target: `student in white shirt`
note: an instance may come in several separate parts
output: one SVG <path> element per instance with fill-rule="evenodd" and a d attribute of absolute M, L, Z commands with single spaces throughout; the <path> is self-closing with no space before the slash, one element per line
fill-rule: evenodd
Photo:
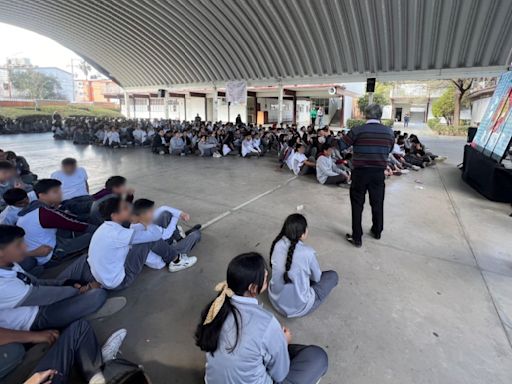
<path fill-rule="evenodd" d="M 242 142 L 241 153 L 243 158 L 244 157 L 253 156 L 258 156 L 258 158 L 261 154 L 261 151 L 258 149 L 256 149 L 253 143 L 252 137 L 249 133 Z"/>
<path fill-rule="evenodd" d="M 294 153 L 289 163 L 291 166 L 291 168 L 295 175 L 304 175 L 308 174 L 315 173 L 316 168 L 316 164 L 314 158 L 312 157 L 308 159 L 305 154 L 305 146 L 300 143 L 296 145 Z"/>
<path fill-rule="evenodd" d="M 313 312 L 323 302 L 338 283 L 338 274 L 334 271 L 321 271 L 314 249 L 304 243 L 308 235 L 307 222 L 304 216 L 300 214 L 291 214 L 285 221 L 281 231 L 272 244 L 270 253 L 271 257 L 272 276 L 269 287 L 269 299 L 276 310 L 287 317 L 301 317 Z"/>
<path fill-rule="evenodd" d="M 18 218 L 18 214 L 21 210 L 29 205 L 30 201 L 36 200 L 35 193 L 31 192 L 29 198 L 29 194 L 21 188 L 13 188 L 6 191 L 3 196 L 5 203 L 6 201 L 7 206 L 0 214 L 0 224 L 11 225 L 16 225 Z"/>
<path fill-rule="evenodd" d="M 322 147 L 322 152 L 318 158 L 316 162 L 316 176 L 319 183 L 324 184 L 335 184 L 340 186 L 343 185 L 349 185 L 350 178 L 349 174 L 345 172 L 336 165 L 332 157 L 333 151 L 332 145 L 325 143 Z"/>
<path fill-rule="evenodd" d="M 61 161 L 61 170 L 56 171 L 51 174 L 50 178 L 58 180 L 62 183 L 61 187 L 63 200 L 61 204 L 61 209 L 68 211 L 76 215 L 82 220 L 87 220 L 92 205 L 93 199 L 89 194 L 88 176 L 86 170 L 82 167 L 77 167 L 77 160 L 73 158 L 66 158 Z"/>
<path fill-rule="evenodd" d="M 206 368 L 205 381 L 209 384 L 270 384 L 277 383 L 316 384 L 327 371 L 328 365 L 328 357 L 324 350 L 316 346 L 307 346 L 291 344 L 292 334 L 286 327 L 282 327 L 274 316 L 259 305 L 257 297 L 267 289 L 267 276 L 266 263 L 259 253 L 246 253 L 235 257 L 229 264 L 227 272 L 227 280 L 217 285 L 218 296 L 203 310 L 195 335 L 196 345 L 206 353 Z"/>
<path fill-rule="evenodd" d="M 52 280 L 42 280 L 26 272 L 19 264 L 26 257 L 27 249 L 23 238 L 25 233 L 22 228 L 14 226 L 0 225 L 0 327 L 15 330 L 34 331 L 48 329 L 61 329 L 67 327 L 71 323 L 95 312 L 103 305 L 107 297 L 107 292 L 99 288 L 99 284 L 91 281 L 90 276 L 82 276 L 82 270 L 79 275 L 74 273 L 74 265 Z"/>
<path fill-rule="evenodd" d="M 187 256 L 193 248 L 201 239 L 200 225 L 194 226 L 191 230 L 184 232 L 182 228 L 178 226 L 179 220 L 190 221 L 190 215 L 175 208 L 168 206 L 162 206 L 156 209 L 154 208 L 155 204 L 152 200 L 142 198 L 137 200 L 133 204 L 132 215 L 130 228 L 140 230 L 144 229 L 144 223 L 152 223 L 162 228 L 162 240 L 166 241 L 181 259 L 189 259 L 189 267 L 196 263 L 197 259 L 195 256 Z M 155 269 L 160 269 L 164 267 L 165 263 L 161 257 L 150 251 L 145 265 Z M 183 269 L 183 265 L 179 265 L 174 263 L 170 263 L 169 267 L 173 272 L 177 269 Z"/>
<path fill-rule="evenodd" d="M 195 260 L 184 255 L 180 255 L 161 238 L 165 229 L 148 222 L 134 228 L 125 228 L 122 224 L 130 221 L 132 214 L 132 209 L 130 204 L 121 198 L 116 196 L 105 201 L 100 205 L 99 209 L 105 221 L 95 232 L 91 241 L 88 253 L 88 262 L 92 274 L 97 281 L 101 283 L 104 288 L 111 290 L 120 290 L 132 284 L 141 272 L 150 252 L 160 256 L 165 263 L 169 265 L 169 271 L 173 272 L 187 268 L 195 264 Z"/>

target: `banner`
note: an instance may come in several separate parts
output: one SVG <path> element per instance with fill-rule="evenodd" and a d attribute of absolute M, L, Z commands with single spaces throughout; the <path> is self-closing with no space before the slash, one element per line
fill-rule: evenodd
<path fill-rule="evenodd" d="M 226 101 L 235 104 L 245 104 L 247 101 L 247 85 L 245 81 L 231 81 L 226 84 Z"/>
<path fill-rule="evenodd" d="M 471 145 L 484 154 L 500 162 L 505 156 L 512 138 L 512 72 L 509 71 L 501 76 L 476 134 Z"/>

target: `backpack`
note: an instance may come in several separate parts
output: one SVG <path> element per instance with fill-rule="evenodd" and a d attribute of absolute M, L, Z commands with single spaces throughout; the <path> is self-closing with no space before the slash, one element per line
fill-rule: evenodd
<path fill-rule="evenodd" d="M 103 369 L 103 374 L 106 380 L 107 384 L 149 384 L 151 383 L 141 366 L 124 359 L 118 358 L 117 359 L 111 360 L 105 363 Z"/>

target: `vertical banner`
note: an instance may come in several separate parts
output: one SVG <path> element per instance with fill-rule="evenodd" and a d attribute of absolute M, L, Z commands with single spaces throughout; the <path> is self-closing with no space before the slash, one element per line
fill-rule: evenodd
<path fill-rule="evenodd" d="M 235 104 L 245 104 L 247 101 L 247 83 L 244 81 L 231 81 L 226 84 L 226 101 Z"/>
<path fill-rule="evenodd" d="M 512 72 L 507 72 L 501 76 L 495 91 L 490 101 L 477 132 L 472 142 L 472 146 L 488 156 L 500 162 L 505 155 L 510 143 L 512 139 Z"/>

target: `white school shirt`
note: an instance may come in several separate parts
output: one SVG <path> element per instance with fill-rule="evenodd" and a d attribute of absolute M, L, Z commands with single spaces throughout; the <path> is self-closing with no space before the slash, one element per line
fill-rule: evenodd
<path fill-rule="evenodd" d="M 293 160 L 295 153 L 295 152 L 292 148 L 289 153 L 287 158 L 286 159 L 286 163 L 289 169 L 293 171 Z"/>
<path fill-rule="evenodd" d="M 303 153 L 297 152 L 293 154 L 291 166 L 292 164 L 292 171 L 293 171 L 295 175 L 299 175 L 301 168 L 306 160 L 307 160 L 307 158 Z"/>
<path fill-rule="evenodd" d="M 319 183 L 324 184 L 328 177 L 336 176 L 342 173 L 342 172 L 335 164 L 332 158 L 322 155 L 317 159 L 316 166 L 316 176 Z"/>
<path fill-rule="evenodd" d="M 23 209 L 20 207 L 12 206 L 8 205 L 0 214 L 0 224 L 9 225 L 16 225 L 16 224 L 18 220 L 18 213 Z"/>
<path fill-rule="evenodd" d="M 63 195 L 63 200 L 68 200 L 76 197 L 89 195 L 87 188 L 87 184 L 88 176 L 86 171 L 83 167 L 78 167 L 74 173 L 70 175 L 65 174 L 62 170 L 56 171 L 51 174 L 50 178 L 59 180 L 62 184 L 61 188 Z"/>
<path fill-rule="evenodd" d="M 25 299 L 32 289 L 32 285 L 26 283 L 17 277 L 17 272 L 26 273 L 18 264 L 14 264 L 11 268 L 0 268 L 0 327 L 13 330 L 18 330 L 29 331 L 39 311 L 39 306 L 17 306 Z"/>
<path fill-rule="evenodd" d="M 252 140 L 243 140 L 241 150 L 243 158 L 244 157 L 248 154 L 252 152 L 256 152 L 253 146 L 253 144 Z"/>
<path fill-rule="evenodd" d="M 36 257 L 39 266 L 47 263 L 51 258 L 56 245 L 57 228 L 45 228 L 41 226 L 39 218 L 39 207 L 22 216 L 18 216 L 17 226 L 23 228 L 25 232 L 24 240 L 28 251 L 32 251 L 43 245 L 48 245 L 53 249 L 45 256 Z"/>
<path fill-rule="evenodd" d="M 315 292 L 311 286 L 311 281 L 316 282 L 320 281 L 322 273 L 314 249 L 300 241 L 296 245 L 293 255 L 293 259 L 288 274 L 293 283 L 286 284 L 284 281 L 284 275 L 286 262 L 290 241 L 285 236 L 276 243 L 272 256 L 272 276 L 269 286 L 269 298 L 274 307 L 281 313 L 288 317 L 296 317 L 303 316 L 309 312 L 315 301 Z"/>
<path fill-rule="evenodd" d="M 146 139 L 147 135 L 147 133 L 141 129 L 137 129 L 133 131 L 133 134 L 134 138 L 142 142 Z"/>
<path fill-rule="evenodd" d="M 105 221 L 94 233 L 91 240 L 88 253 L 88 262 L 92 274 L 98 282 L 108 289 L 113 289 L 120 285 L 125 276 L 125 261 L 130 248 L 130 242 L 135 230 L 131 228 L 125 228 L 121 225 L 112 221 Z"/>

